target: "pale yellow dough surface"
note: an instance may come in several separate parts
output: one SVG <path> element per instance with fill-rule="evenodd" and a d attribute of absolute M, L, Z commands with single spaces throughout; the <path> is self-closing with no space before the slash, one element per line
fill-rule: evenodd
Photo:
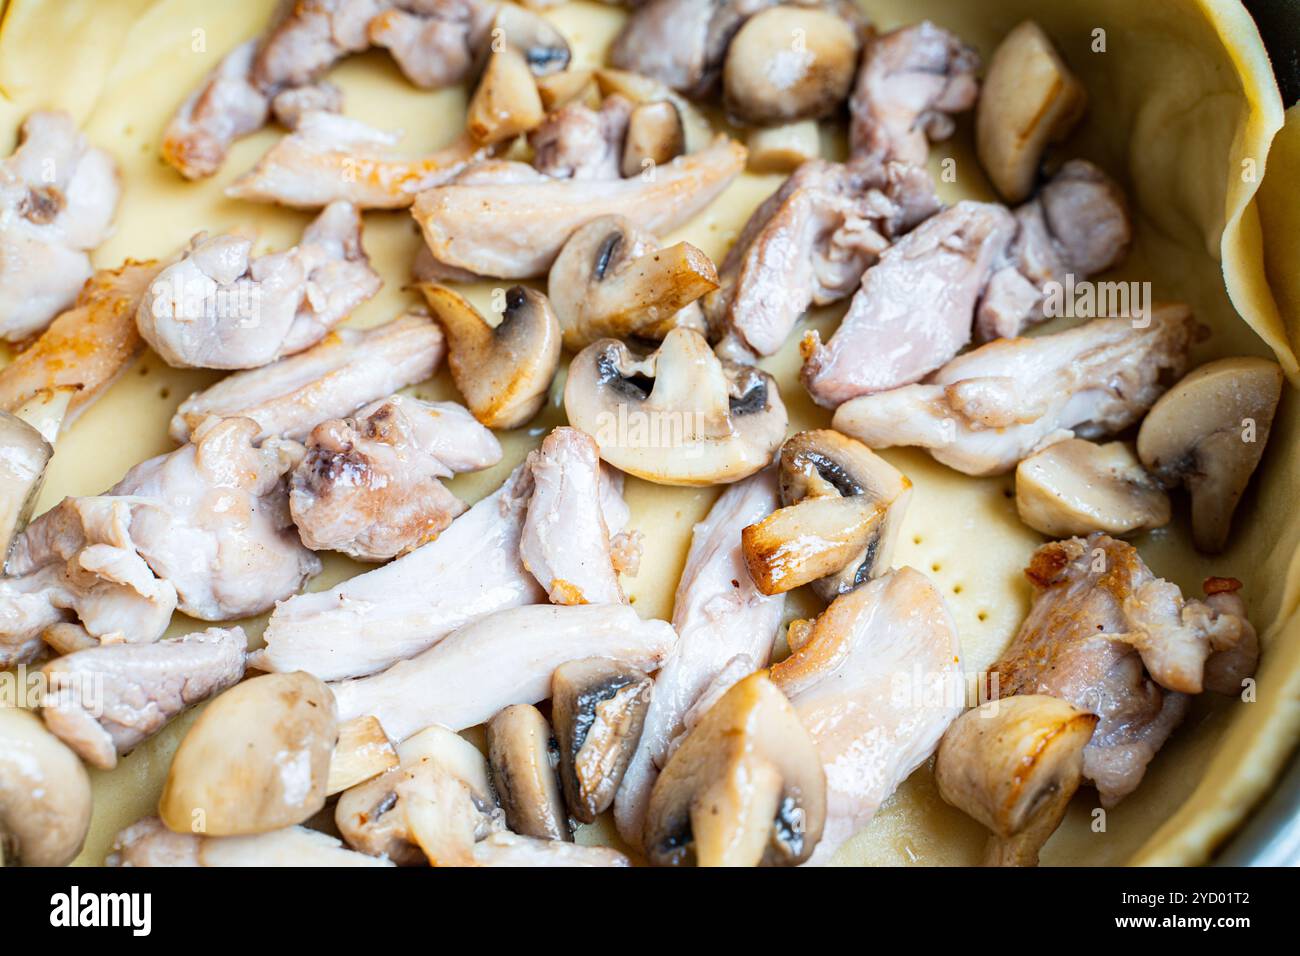
<path fill-rule="evenodd" d="M 863 0 L 868 13 L 884 29 L 929 17 L 989 54 L 1000 37 L 1030 14 L 1055 38 L 1090 93 L 1089 118 L 1065 151 L 1090 158 L 1124 181 L 1139 211 L 1139 239 L 1120 276 L 1153 281 L 1157 298 L 1187 300 L 1212 333 L 1195 358 L 1274 351 L 1297 385 L 1295 347 L 1300 338 L 1300 117 L 1294 110 L 1284 133 L 1282 107 L 1255 27 L 1238 3 L 1225 0 L 1054 0 Z M 172 253 L 196 231 L 256 226 L 266 250 L 292 244 L 309 215 L 225 199 L 221 189 L 255 162 L 283 131 L 272 127 L 238 143 L 219 175 L 189 184 L 158 159 L 161 131 L 177 105 L 228 49 L 260 31 L 273 5 L 269 0 L 20 0 L 9 4 L 0 34 L 0 152 L 7 153 L 21 118 L 36 108 L 66 108 L 123 166 L 125 190 L 114 236 L 94 255 L 97 266 Z M 1238 512 L 1232 550 L 1212 562 L 1192 553 L 1182 523 L 1136 542 L 1153 568 L 1195 593 L 1207 573 L 1239 576 L 1265 644 L 1256 702 L 1199 699 L 1188 721 L 1158 757 L 1139 791 L 1108 814 L 1103 833 L 1094 824 L 1095 793 L 1085 789 L 1043 855 L 1045 864 L 1202 863 L 1267 789 L 1300 728 L 1300 646 L 1296 437 L 1300 424 L 1294 387 L 1289 389 L 1259 476 Z M 968 671 L 993 662 L 1025 613 L 1030 592 L 1020 570 L 1042 539 L 1017 521 L 1009 477 L 976 481 L 942 468 L 920 452 L 889 451 L 917 488 L 895 562 L 920 568 L 943 590 L 960 629 Z M 216 375 L 172 370 L 148 353 L 61 441 L 39 508 L 43 511 L 65 495 L 100 493 L 134 463 L 170 448 L 165 424 L 181 399 Z M 836 860 L 848 864 L 957 864 L 977 862 L 984 836 L 980 827 L 940 801 L 927 768 L 920 769 Z M 424 92 L 410 86 L 382 52 L 345 60 L 329 77 L 345 90 L 345 112 L 378 127 L 404 129 L 403 150 L 413 155 L 451 141 L 463 124 L 465 91 Z M 626 489 L 635 525 L 647 531 L 641 574 L 625 583 L 642 615 L 667 617 L 693 523 L 705 513 L 717 490 L 668 489 L 632 480 Z M 113 773 L 92 772 L 97 799 L 92 832 L 79 862 L 100 864 L 114 832 L 154 810 L 168 761 L 192 714 L 122 761 Z M 368 213 L 364 242 L 386 286 L 351 319 L 362 326 L 386 321 L 414 299 L 404 288 L 419 238 L 409 214 Z M 780 183 L 780 177 L 746 175 L 680 234 L 720 259 L 754 206 Z M 577 1 L 549 13 L 585 63 L 598 63 L 624 15 L 618 8 Z M 951 158 L 956 179 L 941 186 L 946 199 L 992 197 L 971 150 L 971 118 L 965 117 L 954 140 L 931 150 L 934 174 Z M 529 428 L 505 437 L 506 461 L 452 485 L 466 498 L 484 495 L 563 414 L 555 401 Z M 794 429 L 827 424 L 796 382 L 796 336 L 764 366 L 778 376 Z M 312 588 L 322 588 L 361 569 L 332 557 Z M 445 370 L 413 392 L 428 398 L 456 398 Z M 790 600 L 789 617 L 817 612 L 812 598 Z M 811 320 L 825 335 L 840 313 L 832 309 Z M 468 289 L 477 306 L 488 309 L 491 285 Z M 583 842 L 609 838 L 611 827 L 585 828 Z M 178 616 L 171 634 L 199 626 Z M 837 155 L 838 137 L 826 136 L 827 156 Z"/>

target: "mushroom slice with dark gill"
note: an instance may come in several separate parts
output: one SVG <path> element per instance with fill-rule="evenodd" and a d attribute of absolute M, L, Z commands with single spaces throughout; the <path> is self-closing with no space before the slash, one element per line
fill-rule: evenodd
<path fill-rule="evenodd" d="M 671 757 L 654 786 L 647 811 L 644 844 L 650 862 L 657 865 L 729 866 L 796 865 L 809 859 L 821 838 L 826 815 L 826 779 L 814 742 L 784 695 L 761 670 L 734 685 L 702 718 Z"/>
<path fill-rule="evenodd" d="M 622 216 L 603 216 L 588 223 L 573 233 L 552 265 L 548 279 L 548 295 L 563 330 L 564 346 L 576 352 L 602 337 L 662 339 L 671 328 L 684 324 L 703 332 L 706 323 L 695 301 L 718 287 L 717 272 L 711 260 L 698 248 L 684 241 L 662 250 L 654 237 L 643 232 Z"/>
<path fill-rule="evenodd" d="M 307 673 L 262 675 L 229 689 L 212 701 L 189 729 L 174 755 L 159 804 L 159 815 L 168 827 L 178 833 L 199 832 L 217 836 L 257 834 L 304 822 L 324 806 L 330 761 L 338 736 L 336 709 L 328 687 Z"/>
<path fill-rule="evenodd" d="M 474 142 L 484 145 L 502 143 L 535 128 L 543 121 L 545 114 L 533 76 L 523 55 L 512 47 L 507 45 L 492 52 L 469 103 L 466 119 L 466 129 Z"/>
<path fill-rule="evenodd" d="M 1122 535 L 1164 526 L 1170 521 L 1170 500 L 1154 478 L 1142 466 L 1129 443 L 1116 442 L 1100 445 L 1080 439 L 1068 439 L 1054 443 L 1019 462 L 1016 471 L 1016 506 L 1022 522 L 1049 537 L 1066 537 L 1098 531 Z"/>
<path fill-rule="evenodd" d="M 591 823 L 611 805 L 639 741 L 651 693 L 652 681 L 643 671 L 624 663 L 597 656 L 567 663 L 556 669 L 552 678 L 552 712 L 560 754 L 560 773 L 567 804 L 574 817 L 584 823 Z"/>
<path fill-rule="evenodd" d="M 976 149 L 981 164 L 1005 202 L 1022 202 L 1032 192 L 1044 150 L 1049 144 L 1065 140 L 1083 115 L 1087 101 L 1086 92 L 1039 24 L 1027 19 L 1006 35 L 990 60 L 976 112 Z"/>
<path fill-rule="evenodd" d="M 19 865 L 50 867 L 69 864 L 81 850 L 90 826 L 92 799 L 90 780 L 77 755 L 53 734 L 30 712 L 0 705 L 0 866 Z"/>
<path fill-rule="evenodd" d="M 827 864 L 841 846 L 871 821 L 883 803 L 915 769 L 929 759 L 945 730 L 962 710 L 963 679 L 958 631 L 938 589 L 922 573 L 905 566 L 836 598 L 814 623 L 789 628 L 793 654 L 771 668 L 771 681 L 787 695 L 803 726 L 808 728 L 827 773 L 827 817 L 824 835 L 811 863 Z"/>
<path fill-rule="evenodd" d="M 656 351 L 639 356 L 618 340 L 603 339 L 585 348 L 571 363 L 565 389 L 565 407 L 571 422 L 595 438 L 603 459 L 628 473 L 660 484 L 699 485 L 737 481 L 766 466 L 784 436 L 788 417 L 774 381 L 763 371 L 716 358 L 701 334 L 681 327 L 671 330 Z"/>
<path fill-rule="evenodd" d="M 1141 461 L 1168 487 L 1184 484 L 1190 494 L 1193 535 L 1197 550 L 1216 554 L 1226 547 L 1234 511 L 1263 454 L 1280 398 L 1284 377 L 1278 363 L 1250 356 L 1213 361 L 1194 370 L 1157 401 L 1141 424 L 1136 448 Z"/>
<path fill-rule="evenodd" d="M 489 780 L 487 761 L 475 746 L 445 727 L 431 725 L 398 745 L 399 766 L 342 793 L 335 808 L 334 819 L 345 841 L 355 850 L 406 865 L 422 864 L 426 857 L 418 845 L 407 815 L 408 805 L 414 801 L 441 802 L 437 815 L 453 830 L 458 819 L 467 824 L 463 847 L 446 850 L 454 855 L 465 855 L 473 842 L 497 827 L 493 816 L 498 812 Z"/>
<path fill-rule="evenodd" d="M 657 672 L 639 743 L 616 797 L 613 814 L 620 833 L 630 845 L 641 845 L 646 809 L 656 778 L 690 725 L 691 712 L 701 705 L 704 696 L 740 658 L 749 662 L 748 669 L 736 674 L 722 689 L 767 664 L 780 627 L 785 601 L 784 595 L 767 596 L 757 589 L 744 563 L 740 530 L 770 514 L 779 503 L 775 470 L 769 468 L 725 488 L 705 517 L 693 527 L 689 551 L 675 592 L 672 622 L 680 637 Z"/>
<path fill-rule="evenodd" d="M 729 115 L 746 124 L 772 125 L 827 116 L 847 99 L 858 61 L 859 39 L 854 25 L 838 15 L 832 7 L 808 5 L 774 5 L 748 18 L 728 45 L 722 76 L 724 105 Z"/>
<path fill-rule="evenodd" d="M 449 347 L 448 361 L 453 380 L 477 419 L 488 428 L 509 429 L 521 426 L 537 414 L 545 400 L 548 389 L 558 367 L 561 349 L 560 325 L 545 295 L 518 285 L 506 290 L 504 314 L 499 324 L 491 326 L 463 296 L 441 285 L 424 284 L 420 287 L 433 314 L 446 333 Z"/>
<path fill-rule="evenodd" d="M 781 593 L 815 581 L 817 591 L 828 600 L 888 571 L 911 493 L 911 481 L 861 443 L 829 429 L 799 432 L 785 443 L 780 454 L 781 496 L 785 506 L 742 531 L 746 564 L 755 583 L 766 594 Z"/>
<path fill-rule="evenodd" d="M 528 704 L 516 704 L 499 711 L 487 724 L 487 743 L 493 783 L 510 830 L 526 836 L 547 840 L 573 840 L 557 771 L 561 755 L 550 725 L 536 707 Z"/>
<path fill-rule="evenodd" d="M 1083 752 L 1097 724 L 1098 716 L 1056 698 L 1035 694 L 988 702 L 963 714 L 949 727 L 938 747 L 934 775 L 943 800 L 969 814 L 991 831 L 984 859 L 985 866 L 1037 866 L 1039 850 L 1059 825 L 1082 779 Z"/>

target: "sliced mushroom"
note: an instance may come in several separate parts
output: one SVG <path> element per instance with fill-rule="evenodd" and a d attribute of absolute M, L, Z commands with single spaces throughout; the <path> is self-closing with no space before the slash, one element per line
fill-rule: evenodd
<path fill-rule="evenodd" d="M 679 110 L 671 101 L 662 100 L 636 105 L 630 115 L 621 160 L 621 172 L 624 177 L 646 174 L 657 166 L 669 162 L 686 151 L 685 130 Z"/>
<path fill-rule="evenodd" d="M 984 860 L 987 865 L 1036 866 L 1039 852 L 1059 824 L 1082 778 L 1083 751 L 1099 718 L 1052 696 L 1026 695 L 990 701 L 965 713 L 949 727 L 940 743 L 935 764 L 935 777 L 943 800 L 967 813 L 992 831 Z"/>
<path fill-rule="evenodd" d="M 496 805 L 489 781 L 487 764 L 481 752 L 471 743 L 445 727 L 433 725 L 409 737 L 398 746 L 400 766 L 341 794 L 335 809 L 335 822 L 348 845 L 362 853 L 389 858 L 401 866 L 422 863 L 426 857 L 413 830 L 409 805 L 416 802 L 415 820 L 422 827 L 431 848 L 437 846 L 444 857 L 455 854 L 456 834 L 463 832 L 460 822 L 472 816 L 471 833 L 480 838 L 492 829 L 492 815 Z M 443 834 L 437 841 L 430 837 L 435 831 Z M 423 803 L 433 802 L 435 813 Z"/>
<path fill-rule="evenodd" d="M 992 56 L 976 110 L 976 149 L 981 163 L 1000 196 L 1010 204 L 1026 200 L 1033 190 L 1044 150 L 1050 144 L 1065 140 L 1080 119 L 1086 107 L 1086 93 L 1043 30 L 1034 21 L 1025 21 L 1008 33 Z"/>
<path fill-rule="evenodd" d="M 571 59 L 571 50 L 564 36 L 546 18 L 512 3 L 500 3 L 491 31 L 492 43 L 490 49 L 494 52 L 505 46 L 512 48 L 520 54 L 534 76 L 541 77 L 555 74 L 567 69 Z"/>
<path fill-rule="evenodd" d="M 766 126 L 826 116 L 847 99 L 857 65 L 860 42 L 852 25 L 830 10 L 816 7 L 779 5 L 765 9 L 748 19 L 730 43 L 723 71 L 724 104 L 729 114 L 743 122 Z"/>
<path fill-rule="evenodd" d="M 595 437 L 603 459 L 624 471 L 653 482 L 674 485 L 704 485 L 737 481 L 765 467 L 784 436 L 788 416 L 773 378 L 758 369 L 718 359 L 700 333 L 681 327 L 670 330 L 658 350 L 648 355 L 636 355 L 622 342 L 605 338 L 585 348 L 571 363 L 565 389 L 565 405 L 570 423 Z"/>
<path fill-rule="evenodd" d="M 302 822 L 323 808 L 331 758 L 338 736 L 335 702 L 329 689 L 311 674 L 298 672 L 263 675 L 235 686 L 212 701 L 189 730 L 175 753 L 159 804 L 159 816 L 175 832 L 221 836 L 261 833 Z"/>
<path fill-rule="evenodd" d="M 469 104 L 465 128 L 477 143 L 485 145 L 495 144 L 522 134 L 538 126 L 544 118 L 545 112 L 533 76 L 523 55 L 511 46 L 506 46 L 491 55 Z"/>
<path fill-rule="evenodd" d="M 1191 495 L 1193 538 L 1198 551 L 1217 553 L 1225 548 L 1235 508 L 1262 456 L 1281 394 L 1283 374 L 1278 363 L 1260 358 L 1238 357 L 1207 363 L 1186 376 L 1156 402 L 1144 420 L 1138 435 L 1137 452 L 1143 464 L 1168 488 L 1182 483 Z"/>
<path fill-rule="evenodd" d="M 572 836 L 556 770 L 559 760 L 559 747 L 544 716 L 532 705 L 520 704 L 508 707 L 497 714 L 487 725 L 488 750 L 493 780 L 509 829 L 522 835 L 548 840 L 571 840 Z"/>
<path fill-rule="evenodd" d="M 826 816 L 826 779 L 815 745 L 787 699 L 762 670 L 738 682 L 707 712 L 672 755 L 655 784 L 648 807 L 644 843 L 649 861 L 657 865 L 735 866 L 795 865 L 808 859 L 820 839 Z"/>
<path fill-rule="evenodd" d="M 745 558 L 752 578 L 763 593 L 778 594 L 815 581 L 818 593 L 828 600 L 888 571 L 892 563 L 892 554 L 911 495 L 911 484 L 908 478 L 861 443 L 830 429 L 799 432 L 783 445 L 780 461 L 782 508 L 741 532 Z"/>
<path fill-rule="evenodd" d="M 40 720 L 30 712 L 9 707 L 0 707 L 0 865 L 63 866 L 72 861 L 81 850 L 91 822 L 92 796 L 88 775 L 76 754 L 43 726 Z"/>
<path fill-rule="evenodd" d="M 643 671 L 624 663 L 599 656 L 566 663 L 555 670 L 552 679 L 552 712 L 560 754 L 560 774 L 569 810 L 578 821 L 590 823 L 611 804 L 639 742 L 653 682 Z"/>
<path fill-rule="evenodd" d="M 53 454 L 53 448 L 38 429 L 12 414 L 0 410 L 0 565 L 6 559 L 17 535 L 26 527 L 43 484 L 45 468 Z"/>
<path fill-rule="evenodd" d="M 425 284 L 420 285 L 432 313 L 446 333 L 449 350 L 448 363 L 453 380 L 476 418 L 488 428 L 507 429 L 519 427 L 535 416 L 540 409 L 559 364 L 561 349 L 561 326 L 544 294 L 516 285 L 506 291 L 504 316 L 494 329 L 463 296 L 441 285 Z"/>
<path fill-rule="evenodd" d="M 576 352 L 602 337 L 637 337 L 662 339 L 671 328 L 685 323 L 703 332 L 705 324 L 701 310 L 689 306 L 719 285 L 715 265 L 700 249 L 684 241 L 662 250 L 656 240 L 622 216 L 612 215 L 596 219 L 577 230 L 564 246 L 549 272 L 548 291 L 551 303 L 562 328 L 564 346 Z"/>
<path fill-rule="evenodd" d="M 340 726 L 338 742 L 331 758 L 326 793 L 331 795 L 353 787 L 397 766 L 399 761 L 396 751 L 377 719 L 372 716 L 362 716 Z"/>
<path fill-rule="evenodd" d="M 1053 444 L 1021 461 L 1016 470 L 1016 504 L 1021 520 L 1030 527 L 1052 538 L 1082 537 L 1098 530 L 1117 535 L 1162 527 L 1170 521 L 1170 499 L 1141 464 L 1130 445 L 1119 441 L 1101 445 L 1081 439 L 1068 439 Z"/>
<path fill-rule="evenodd" d="M 778 126 L 754 128 L 747 133 L 746 144 L 749 151 L 747 167 L 750 171 L 760 173 L 790 173 L 803 163 L 819 157 L 821 148 L 819 127 L 814 120 L 804 120 Z"/>
<path fill-rule="evenodd" d="M 585 104 L 594 108 L 598 107 L 601 99 L 591 70 L 565 70 L 536 79 L 536 84 L 544 109 L 549 113 L 571 102 L 581 99 Z"/>

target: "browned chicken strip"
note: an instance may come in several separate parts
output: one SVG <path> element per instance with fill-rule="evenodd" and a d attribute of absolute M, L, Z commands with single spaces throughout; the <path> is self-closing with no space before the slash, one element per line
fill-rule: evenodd
<path fill-rule="evenodd" d="M 13 412 L 44 393 L 64 389 L 73 390 L 62 422 L 65 428 L 106 390 L 144 346 L 134 321 L 138 303 L 162 265 L 156 261 L 136 262 L 128 260 L 122 267 L 97 271 L 84 287 L 73 308 L 56 318 L 39 338 L 0 372 L 0 408 Z"/>
<path fill-rule="evenodd" d="M 45 725 L 94 767 L 113 769 L 119 756 L 126 754 L 188 708 L 234 685 L 243 676 L 247 639 L 241 627 L 228 629 L 212 628 L 177 639 L 148 644 L 108 644 L 72 653 L 47 664 L 42 671 L 48 683 L 40 704 Z"/>
<path fill-rule="evenodd" d="M 1050 543 L 1036 551 L 1026 572 L 1036 591 L 1034 603 L 1016 638 L 989 674 L 991 698 L 1040 693 L 1059 698 L 1100 717 L 1083 757 L 1084 776 L 1098 788 L 1103 806 L 1110 807 L 1137 788 L 1149 763 L 1185 714 L 1188 694 L 1201 692 L 1207 670 L 1217 673 L 1216 686 L 1240 688 L 1240 681 L 1255 671 L 1255 635 L 1234 593 L 1232 602 L 1184 599 L 1176 585 L 1154 576 L 1131 545 L 1097 532 L 1091 536 Z"/>

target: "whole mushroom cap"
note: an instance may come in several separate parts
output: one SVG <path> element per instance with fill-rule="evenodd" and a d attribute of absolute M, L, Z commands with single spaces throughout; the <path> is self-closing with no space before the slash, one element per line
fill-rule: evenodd
<path fill-rule="evenodd" d="M 266 674 L 241 683 L 213 699 L 190 728 L 174 755 L 159 805 L 159 816 L 175 832 L 221 836 L 260 833 L 300 823 L 324 807 L 331 757 L 339 735 L 333 692 L 315 677 L 304 672 Z"/>
<path fill-rule="evenodd" d="M 51 733 L 33 713 L 9 707 L 0 707 L 0 865 L 63 866 L 72 861 L 82 849 L 89 827 L 92 809 L 92 794 L 89 778 L 79 758 L 71 749 Z"/>
<path fill-rule="evenodd" d="M 1183 483 L 1191 496 L 1193 538 L 1198 551 L 1218 554 L 1226 545 L 1234 511 L 1264 452 L 1285 379 L 1278 363 L 1255 357 L 1234 357 L 1207 363 L 1186 376 L 1155 403 L 1143 422 L 1138 435 L 1137 452 L 1144 465 L 1169 488 Z"/>

